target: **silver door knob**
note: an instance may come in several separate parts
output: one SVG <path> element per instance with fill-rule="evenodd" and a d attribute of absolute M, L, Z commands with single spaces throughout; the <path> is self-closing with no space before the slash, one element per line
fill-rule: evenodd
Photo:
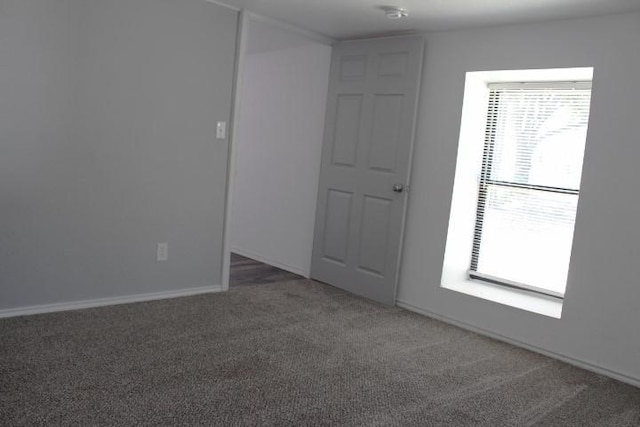
<path fill-rule="evenodd" d="M 402 184 L 395 184 L 393 187 L 393 191 L 397 193 L 402 193 L 404 190 L 404 185 Z"/>

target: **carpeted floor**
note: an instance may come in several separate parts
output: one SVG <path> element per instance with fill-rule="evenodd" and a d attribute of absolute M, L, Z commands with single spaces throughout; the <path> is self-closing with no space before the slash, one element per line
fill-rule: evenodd
<path fill-rule="evenodd" d="M 226 426 L 249 425 L 293 426 L 313 425 L 396 426 L 516 426 L 539 425 L 576 426 L 640 426 L 640 390 L 567 365 L 397 308 L 386 308 L 315 282 L 300 280 L 237 288 L 227 293 L 0 320 L 0 425 L 215 425 Z"/>

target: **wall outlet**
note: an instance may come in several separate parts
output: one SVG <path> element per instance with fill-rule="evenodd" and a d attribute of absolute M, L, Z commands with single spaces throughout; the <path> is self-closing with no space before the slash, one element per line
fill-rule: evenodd
<path fill-rule="evenodd" d="M 157 246 L 157 261 L 160 262 L 167 261 L 168 259 L 168 243 L 158 243 Z"/>

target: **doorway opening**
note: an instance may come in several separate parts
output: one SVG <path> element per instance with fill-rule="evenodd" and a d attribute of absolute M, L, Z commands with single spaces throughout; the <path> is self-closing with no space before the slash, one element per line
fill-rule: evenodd
<path fill-rule="evenodd" d="M 253 259 L 232 252 L 230 259 L 230 268 L 229 285 L 230 289 L 255 285 L 260 285 L 285 281 L 300 280 L 304 279 L 304 277 Z"/>
<path fill-rule="evenodd" d="M 232 148 L 231 154 L 226 246 L 227 250 L 226 267 L 229 288 L 286 280 L 297 280 L 310 277 L 310 270 L 325 113 L 331 57 L 331 40 L 248 12 L 243 12 L 241 27 Z"/>

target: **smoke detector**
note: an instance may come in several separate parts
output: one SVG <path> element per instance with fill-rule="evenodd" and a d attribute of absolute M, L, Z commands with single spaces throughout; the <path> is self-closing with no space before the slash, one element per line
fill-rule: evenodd
<path fill-rule="evenodd" d="M 383 9 L 387 18 L 390 19 L 400 19 L 408 17 L 408 12 L 407 10 L 403 8 L 393 7 L 384 7 Z"/>

